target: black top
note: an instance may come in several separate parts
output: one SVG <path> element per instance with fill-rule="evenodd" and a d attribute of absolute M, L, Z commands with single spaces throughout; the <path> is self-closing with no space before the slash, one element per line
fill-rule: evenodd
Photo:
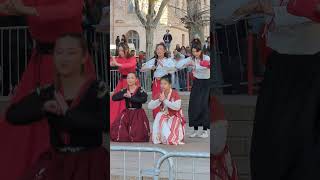
<path fill-rule="evenodd" d="M 124 97 L 124 95 L 127 91 L 127 89 L 123 89 L 117 93 L 116 93 L 112 96 L 112 100 L 115 101 L 119 101 L 125 99 L 126 103 L 126 108 L 135 108 L 139 109 L 142 108 L 142 104 L 146 103 L 147 101 L 147 94 L 144 90 L 143 88 L 139 87 L 138 88 L 135 93 L 131 93 L 131 98 L 128 98 Z"/>
<path fill-rule="evenodd" d="M 43 107 L 45 102 L 54 98 L 54 93 L 55 89 L 53 85 L 40 89 L 40 92 L 36 91 L 25 97 L 18 102 L 10 106 L 6 114 L 6 118 L 11 124 L 20 125 L 24 125 L 47 118 L 50 129 L 50 139 L 52 147 L 63 147 L 67 146 L 76 147 L 96 147 L 102 145 L 102 133 L 108 129 L 106 105 L 107 105 L 107 89 L 104 83 L 93 81 L 88 87 L 86 91 L 81 98 L 79 104 L 69 108 L 65 116 L 59 116 L 49 113 L 43 111 Z M 68 105 L 70 102 L 68 99 Z"/>

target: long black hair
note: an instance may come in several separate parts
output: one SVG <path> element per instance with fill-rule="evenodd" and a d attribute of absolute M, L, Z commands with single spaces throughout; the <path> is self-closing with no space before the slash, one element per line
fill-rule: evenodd
<path fill-rule="evenodd" d="M 156 45 L 156 50 L 159 46 L 163 46 L 165 50 L 164 57 L 167 58 L 168 58 L 168 54 L 165 44 L 162 42 Z M 155 59 L 154 66 L 157 67 L 158 62 L 158 58 L 159 58 L 156 52 L 156 51 L 155 49 L 154 54 Z"/>
<path fill-rule="evenodd" d="M 160 78 L 160 80 L 164 80 L 167 81 L 171 86 L 172 82 L 172 75 L 170 74 L 168 74 Z"/>
<path fill-rule="evenodd" d="M 192 40 L 191 44 L 191 51 L 192 51 L 192 49 L 196 49 L 197 52 L 201 51 L 200 60 L 204 59 L 203 58 L 203 55 L 202 46 L 201 42 L 199 38 L 196 38 Z M 193 54 L 194 53 L 191 52 L 192 54 L 193 59 L 195 60 L 195 58 Z"/>

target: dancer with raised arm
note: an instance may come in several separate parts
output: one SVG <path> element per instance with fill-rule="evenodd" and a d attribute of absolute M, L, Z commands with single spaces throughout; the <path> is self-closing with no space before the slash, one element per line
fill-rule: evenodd
<path fill-rule="evenodd" d="M 194 78 L 190 96 L 188 112 L 189 118 L 189 126 L 194 128 L 194 132 L 189 136 L 192 138 L 197 137 L 206 138 L 209 136 L 207 131 L 210 127 L 210 122 L 209 113 L 210 115 L 209 106 L 210 84 L 210 57 L 203 54 L 201 42 L 199 39 L 194 39 L 191 46 L 192 52 L 192 56 L 185 59 L 179 61 L 176 66 L 178 70 L 179 69 L 190 67 L 193 69 L 193 76 Z M 199 125 L 203 127 L 203 132 L 200 133 L 198 130 Z"/>
<path fill-rule="evenodd" d="M 113 91 L 113 93 L 117 93 L 118 92 L 122 89 L 127 87 L 127 75 L 130 73 L 134 73 L 136 70 L 136 58 L 130 54 L 129 46 L 128 45 L 125 40 L 125 42 L 120 43 L 118 48 L 118 52 L 119 56 L 115 58 L 112 58 L 110 64 L 111 67 L 117 67 L 121 77 L 116 87 Z M 114 101 L 110 98 L 110 127 L 112 127 L 112 125 L 115 120 L 120 113 L 125 109 L 126 109 L 126 105 L 125 100 L 118 101 Z"/>
<path fill-rule="evenodd" d="M 153 98 L 158 95 L 161 91 L 160 84 L 160 80 L 163 76 L 174 73 L 176 71 L 175 64 L 175 60 L 172 60 L 174 59 L 168 57 L 168 55 L 165 44 L 163 43 L 159 43 L 161 44 L 157 44 L 155 52 L 155 58 L 152 59 L 148 61 L 142 65 L 141 72 L 152 71 L 153 71 L 152 96 Z M 157 114 L 160 110 L 159 108 L 155 108 L 153 111 L 153 117 L 155 118 Z"/>
<path fill-rule="evenodd" d="M 149 142 L 150 138 L 150 128 L 149 121 L 143 108 L 142 109 L 142 104 L 147 102 L 147 94 L 142 87 L 138 86 L 137 77 L 135 73 L 129 73 L 127 76 L 127 81 L 128 87 L 121 90 L 113 95 L 112 98 L 113 101 L 119 101 L 124 100 L 126 104 L 126 108 L 117 116 L 116 120 L 113 124 L 111 130 L 110 136 L 112 141 L 123 142 Z"/>
<path fill-rule="evenodd" d="M 186 122 L 182 112 L 181 105 L 181 99 L 177 91 L 172 89 L 172 81 L 170 75 L 167 75 L 161 78 L 161 92 L 157 95 L 155 95 L 149 103 L 147 108 L 151 109 L 160 108 L 160 110 L 157 114 L 153 125 L 152 140 L 154 144 L 166 144 L 175 145 L 184 144 L 185 126 Z"/>

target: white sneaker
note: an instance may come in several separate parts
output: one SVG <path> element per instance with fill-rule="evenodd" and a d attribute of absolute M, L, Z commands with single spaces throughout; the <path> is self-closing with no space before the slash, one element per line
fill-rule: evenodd
<path fill-rule="evenodd" d="M 194 137 L 198 136 L 198 130 L 194 130 L 194 132 L 188 136 L 191 138 L 196 138 Z"/>
<path fill-rule="evenodd" d="M 208 138 L 209 136 L 207 131 L 203 131 L 198 137 L 203 138 Z"/>

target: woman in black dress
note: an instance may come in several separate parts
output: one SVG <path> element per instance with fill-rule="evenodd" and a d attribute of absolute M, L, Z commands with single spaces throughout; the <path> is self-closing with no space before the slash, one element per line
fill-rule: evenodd
<path fill-rule="evenodd" d="M 97 81 L 94 75 L 86 76 L 84 73 L 84 63 L 87 56 L 87 51 L 84 40 L 80 34 L 67 34 L 57 39 L 54 50 L 54 61 L 57 75 L 55 83 L 36 89 L 17 102 L 10 105 L 6 113 L 6 118 L 11 124 L 18 125 L 25 125 L 37 122 L 45 118 L 48 122 L 50 129 L 50 138 L 51 148 L 45 153 L 40 158 L 25 174 L 21 179 L 26 180 L 32 180 L 36 179 L 47 180 L 87 180 L 91 179 L 100 180 L 104 180 L 108 178 L 108 154 L 105 148 L 102 147 L 103 137 L 103 132 L 107 130 L 107 115 L 105 105 L 107 102 L 107 90 L 105 83 Z"/>
<path fill-rule="evenodd" d="M 129 73 L 127 76 L 127 81 L 128 87 L 120 91 L 112 96 L 112 101 L 118 101 L 125 100 L 126 104 L 126 108 L 118 115 L 115 121 L 112 125 L 111 132 L 111 140 L 119 142 L 148 142 L 150 138 L 150 128 L 148 119 L 144 110 L 142 107 L 142 103 L 146 103 L 147 99 L 147 94 L 142 87 L 137 86 L 137 76 L 133 73 Z"/>

